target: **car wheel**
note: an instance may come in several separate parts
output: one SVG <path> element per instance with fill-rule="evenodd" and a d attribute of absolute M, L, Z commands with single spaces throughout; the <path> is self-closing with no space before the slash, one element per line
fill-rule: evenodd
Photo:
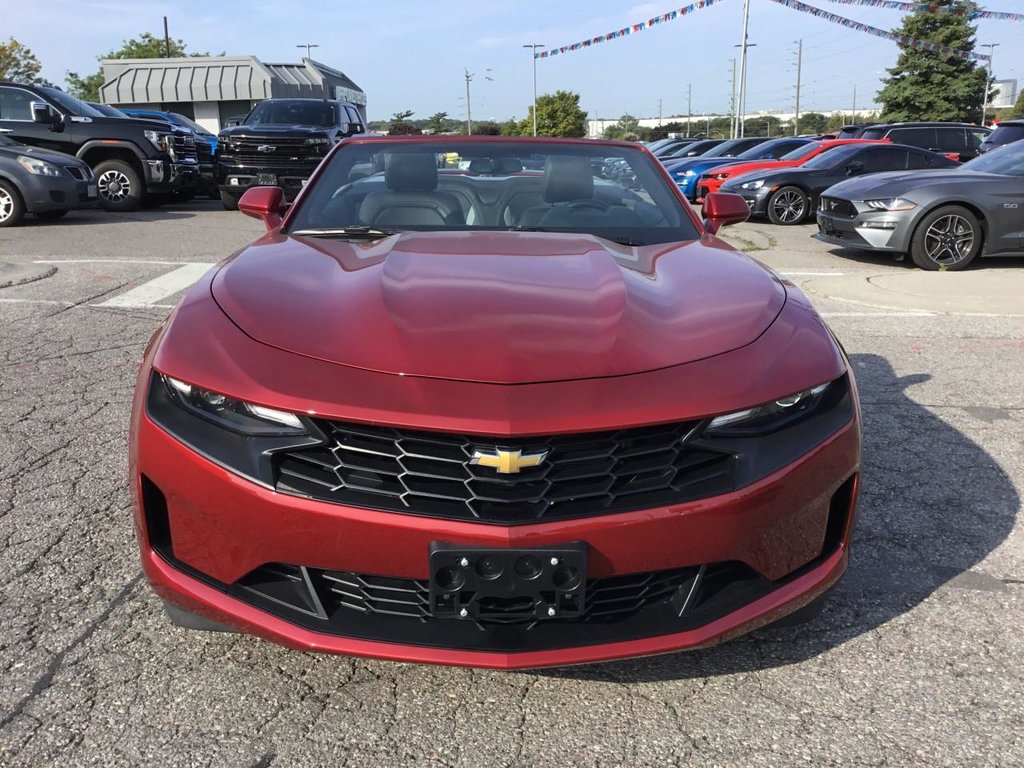
<path fill-rule="evenodd" d="M 911 258 L 917 266 L 928 271 L 947 270 L 954 271 L 966 268 L 977 256 L 983 244 L 983 231 L 978 219 L 968 210 L 959 206 L 947 206 L 938 209 L 925 216 L 915 231 L 911 246 Z"/>
<path fill-rule="evenodd" d="M 18 191 L 13 186 L 8 183 L 0 181 L 0 227 L 15 226 L 23 219 L 25 211 L 24 204 Z"/>
<path fill-rule="evenodd" d="M 807 216 L 809 207 L 809 197 L 800 189 L 793 186 L 785 186 L 772 193 L 767 202 L 767 211 L 770 221 L 777 225 L 793 225 L 801 223 Z"/>
<path fill-rule="evenodd" d="M 234 196 L 222 191 L 220 194 L 220 199 L 225 210 L 237 210 L 238 206 L 238 201 Z"/>
<path fill-rule="evenodd" d="M 142 183 L 137 172 L 129 163 L 119 160 L 108 160 L 100 163 L 94 169 L 97 181 L 100 205 L 105 211 L 126 212 L 138 210 L 143 198 Z"/>
<path fill-rule="evenodd" d="M 42 220 L 54 220 L 64 217 L 69 211 L 69 209 L 57 209 L 48 211 L 36 212 L 36 217 Z"/>

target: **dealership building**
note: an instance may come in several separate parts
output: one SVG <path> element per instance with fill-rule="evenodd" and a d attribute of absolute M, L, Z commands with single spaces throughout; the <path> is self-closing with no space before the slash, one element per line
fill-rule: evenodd
<path fill-rule="evenodd" d="M 174 111 L 188 116 L 215 134 L 228 118 L 246 114 L 259 101 L 270 98 L 318 98 L 343 100 L 356 104 L 366 122 L 366 101 L 364 91 L 343 73 L 306 57 L 298 64 L 263 63 L 253 56 L 213 56 L 155 59 L 106 59 L 101 62 L 105 81 L 100 91 L 101 101 L 117 107 Z"/>

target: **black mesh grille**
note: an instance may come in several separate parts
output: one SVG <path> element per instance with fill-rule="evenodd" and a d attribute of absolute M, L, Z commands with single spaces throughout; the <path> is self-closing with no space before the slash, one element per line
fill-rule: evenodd
<path fill-rule="evenodd" d="M 820 203 L 820 210 L 825 213 L 853 218 L 858 214 L 855 207 L 850 201 L 834 198 L 826 197 L 822 197 Z"/>
<path fill-rule="evenodd" d="M 178 160 L 197 160 L 196 143 L 193 135 L 187 135 L 175 133 L 173 136 L 173 141 L 175 150 L 175 154 Z"/>
<path fill-rule="evenodd" d="M 329 438 L 326 445 L 279 454 L 276 458 L 277 490 L 352 506 L 418 514 L 427 516 L 507 524 L 603 514 L 682 502 L 733 490 L 734 456 L 688 445 L 697 423 L 689 422 L 595 433 L 514 439 L 402 430 L 332 422 L 319 424 Z M 471 462 L 476 451 L 491 457 L 497 450 L 517 452 L 523 457 L 544 456 L 540 464 L 511 474 Z"/>
<path fill-rule="evenodd" d="M 205 164 L 212 162 L 212 147 L 210 143 L 201 139 L 196 139 L 195 144 L 196 154 L 199 162 Z"/>
<path fill-rule="evenodd" d="M 66 170 L 76 179 L 84 181 L 91 177 L 91 171 L 84 167 L 76 166 L 65 166 Z"/>
<path fill-rule="evenodd" d="M 428 583 L 424 580 L 411 580 L 351 573 L 324 571 L 319 573 L 332 599 L 338 607 L 363 613 L 410 617 L 425 621 L 431 618 Z M 587 580 L 587 607 L 581 621 L 611 621 L 631 614 L 650 604 L 669 598 L 682 586 L 691 584 L 699 569 L 695 567 Z M 501 624 L 532 623 L 535 619 L 532 596 L 491 599 L 486 608 L 486 617 L 480 622 Z"/>

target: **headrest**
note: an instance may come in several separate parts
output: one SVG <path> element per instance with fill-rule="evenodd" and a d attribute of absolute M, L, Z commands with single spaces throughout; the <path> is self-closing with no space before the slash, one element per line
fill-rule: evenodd
<path fill-rule="evenodd" d="M 592 199 L 594 186 L 592 172 L 588 158 L 575 156 L 549 156 L 546 161 L 544 198 L 546 203 L 553 203 Z"/>
<path fill-rule="evenodd" d="M 419 153 L 413 154 L 400 153 L 389 156 L 385 174 L 386 185 L 389 190 L 405 192 L 424 192 L 436 190 L 438 181 L 437 167 L 434 155 L 429 153 Z"/>
<path fill-rule="evenodd" d="M 500 157 L 493 160 L 493 173 L 499 175 L 509 175 L 518 173 L 523 170 L 523 166 L 520 160 L 514 157 Z"/>

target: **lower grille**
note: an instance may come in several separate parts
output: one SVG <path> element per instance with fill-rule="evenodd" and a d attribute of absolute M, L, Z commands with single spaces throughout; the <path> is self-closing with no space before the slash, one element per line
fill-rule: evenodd
<path fill-rule="evenodd" d="M 276 490 L 351 506 L 509 525 L 612 513 L 674 504 L 728 492 L 734 489 L 735 456 L 693 445 L 700 422 L 688 422 L 595 433 L 521 438 L 472 436 L 375 427 L 337 422 L 320 422 L 327 439 L 324 445 L 290 451 L 275 456 Z M 496 450 L 522 457 L 542 457 L 540 463 L 508 474 L 477 462 L 494 455 Z"/>
<path fill-rule="evenodd" d="M 70 173 L 71 176 L 78 180 L 84 181 L 92 177 L 91 169 L 79 166 L 65 166 L 66 170 Z"/>

